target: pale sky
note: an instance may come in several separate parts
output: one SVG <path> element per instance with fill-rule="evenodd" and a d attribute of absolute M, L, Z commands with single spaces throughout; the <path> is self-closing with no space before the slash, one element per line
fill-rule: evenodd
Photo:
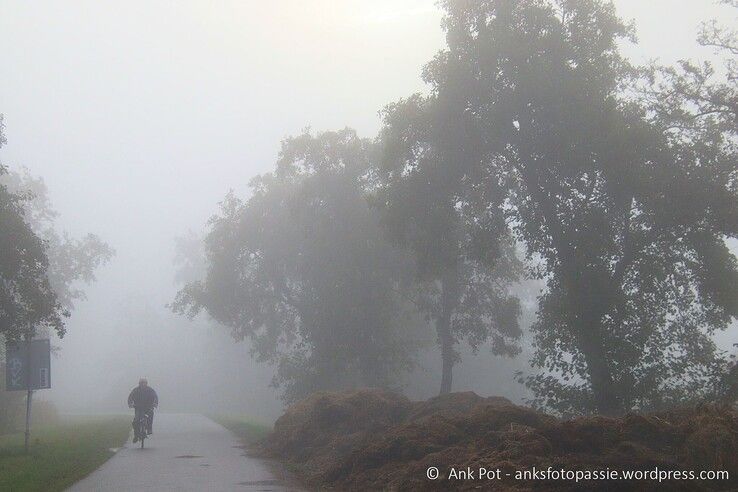
<path fill-rule="evenodd" d="M 56 382 L 63 387 L 104 382 L 104 375 L 79 374 L 70 360 L 94 362 L 115 352 L 122 327 L 115 324 L 124 300 L 138 298 L 161 310 L 173 295 L 172 274 L 173 238 L 191 229 L 199 231 L 230 188 L 243 195 L 250 177 L 272 168 L 281 139 L 309 126 L 318 131 L 353 126 L 364 136 L 373 137 L 379 126 L 377 111 L 390 102 L 424 88 L 419 76 L 422 66 L 444 45 L 439 12 L 433 0 L 296 0 L 245 2 L 128 1 L 124 2 L 0 0 L 0 112 L 5 115 L 7 145 L 0 152 L 0 161 L 12 167 L 25 166 L 45 179 L 62 226 L 73 233 L 96 232 L 118 251 L 113 261 L 99 272 L 99 281 L 71 319 Z M 695 47 L 698 22 L 715 16 L 735 26 L 733 14 L 707 0 L 617 0 L 620 15 L 636 21 L 641 45 L 625 49 L 640 62 L 653 57 L 669 63 L 683 56 L 704 60 L 710 53 Z"/>

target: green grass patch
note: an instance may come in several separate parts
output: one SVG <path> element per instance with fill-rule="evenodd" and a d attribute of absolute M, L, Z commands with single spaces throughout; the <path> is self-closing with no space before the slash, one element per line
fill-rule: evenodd
<path fill-rule="evenodd" d="M 239 437 L 245 445 L 252 444 L 266 437 L 272 429 L 271 426 L 260 423 L 245 415 L 208 415 L 210 419 L 218 423 L 228 429 Z"/>
<path fill-rule="evenodd" d="M 130 418 L 123 416 L 66 417 L 56 424 L 32 428 L 30 450 L 29 454 L 24 454 L 24 434 L 20 433 L 0 435 L 0 490 L 25 491 L 61 491 L 95 470 L 114 454 L 109 449 L 119 447 L 127 440 L 130 430 Z"/>

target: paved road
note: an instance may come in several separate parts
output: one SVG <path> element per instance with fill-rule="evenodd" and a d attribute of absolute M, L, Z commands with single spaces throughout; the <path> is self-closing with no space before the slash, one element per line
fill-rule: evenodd
<path fill-rule="evenodd" d="M 143 450 L 130 441 L 99 469 L 69 489 L 70 492 L 107 491 L 244 491 L 248 492 L 297 490 L 288 486 L 276 477 L 265 463 L 255 458 L 246 456 L 236 436 L 221 426 L 200 415 L 168 414 L 156 414 L 153 434 Z"/>

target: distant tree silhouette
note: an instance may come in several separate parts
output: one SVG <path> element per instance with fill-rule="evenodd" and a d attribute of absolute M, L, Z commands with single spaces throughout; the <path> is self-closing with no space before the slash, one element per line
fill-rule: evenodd
<path fill-rule="evenodd" d="M 414 343 L 409 327 L 416 323 L 401 293 L 404 273 L 410 263 L 406 255 L 391 246 L 383 237 L 376 212 L 369 207 L 365 195 L 365 180 L 371 166 L 372 144 L 349 129 L 314 136 L 307 133 L 284 141 L 275 171 L 255 178 L 251 184 L 252 195 L 246 202 L 230 194 L 221 205 L 221 212 L 212 218 L 206 240 L 207 273 L 204 280 L 188 283 L 178 294 L 173 305 L 174 311 L 193 315 L 202 310 L 232 330 L 235 338 L 249 340 L 258 359 L 278 364 L 275 384 L 284 388 L 284 398 L 289 402 L 317 390 L 370 386 L 391 387 L 403 371 L 411 368 Z"/>
<path fill-rule="evenodd" d="M 39 177 L 33 177 L 26 169 L 22 171 L 10 171 L 0 178 L 0 183 L 4 184 L 11 192 L 23 195 L 25 198 L 23 210 L 24 218 L 31 228 L 44 242 L 49 264 L 47 274 L 52 288 L 61 304 L 68 310 L 72 310 L 76 300 L 83 300 L 87 297 L 80 283 L 91 283 L 96 280 L 95 271 L 113 257 L 115 251 L 95 234 L 87 234 L 80 238 L 75 238 L 65 232 L 60 232 L 55 223 L 58 213 L 54 210 L 48 195 L 48 191 L 44 180 Z"/>

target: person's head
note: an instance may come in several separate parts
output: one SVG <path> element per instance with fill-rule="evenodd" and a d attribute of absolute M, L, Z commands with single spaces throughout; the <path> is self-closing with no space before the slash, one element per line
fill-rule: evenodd
<path fill-rule="evenodd" d="M 146 387 L 148 384 L 147 379 L 145 378 L 140 378 L 139 383 L 139 387 Z"/>

